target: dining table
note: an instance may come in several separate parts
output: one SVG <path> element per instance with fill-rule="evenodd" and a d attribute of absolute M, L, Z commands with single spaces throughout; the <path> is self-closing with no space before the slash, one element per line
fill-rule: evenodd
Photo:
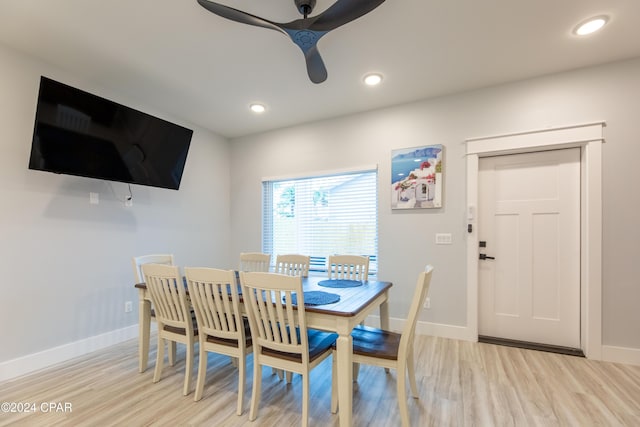
<path fill-rule="evenodd" d="M 351 334 L 352 330 L 378 309 L 381 329 L 389 330 L 388 293 L 393 284 L 387 281 L 369 280 L 356 283 L 352 283 L 344 287 L 324 276 L 311 276 L 303 278 L 303 293 L 308 294 L 331 294 L 336 302 L 319 305 L 310 305 L 305 302 L 305 308 L 307 327 L 337 333 L 336 348 L 336 358 L 338 389 L 339 425 L 343 427 L 352 426 L 353 378 L 353 342 Z M 139 301 L 139 372 L 144 372 L 147 368 L 149 348 L 151 317 L 151 297 L 144 282 L 134 285 L 138 289 Z M 242 299 L 240 294 L 241 309 L 243 309 Z"/>

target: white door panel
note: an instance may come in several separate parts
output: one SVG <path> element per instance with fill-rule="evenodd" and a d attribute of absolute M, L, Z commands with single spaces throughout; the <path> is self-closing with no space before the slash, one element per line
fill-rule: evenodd
<path fill-rule="evenodd" d="M 480 252 L 496 258 L 480 261 L 479 282 L 479 331 L 481 335 L 576 348 L 580 346 L 580 149 L 569 149 L 483 158 L 480 162 L 479 177 L 479 241 L 486 241 L 486 248 L 481 248 Z"/>

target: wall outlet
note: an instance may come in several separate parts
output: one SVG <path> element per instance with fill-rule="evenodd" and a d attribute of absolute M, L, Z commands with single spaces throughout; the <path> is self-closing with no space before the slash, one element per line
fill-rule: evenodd
<path fill-rule="evenodd" d="M 125 314 L 126 313 L 132 312 L 132 301 L 126 301 L 124 307 Z"/>
<path fill-rule="evenodd" d="M 423 308 L 424 307 L 426 309 L 430 309 L 430 299 L 431 298 L 427 297 L 424 302 Z"/>
<path fill-rule="evenodd" d="M 132 207 L 133 205 L 133 201 L 131 197 L 127 197 L 125 200 L 125 204 L 124 202 L 125 207 Z"/>

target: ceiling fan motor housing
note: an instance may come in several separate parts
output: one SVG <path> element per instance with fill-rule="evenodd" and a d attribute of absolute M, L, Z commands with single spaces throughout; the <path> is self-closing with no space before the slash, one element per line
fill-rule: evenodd
<path fill-rule="evenodd" d="M 316 4 L 316 0 L 294 0 L 296 6 L 300 13 L 306 16 L 307 15 L 311 13 Z"/>

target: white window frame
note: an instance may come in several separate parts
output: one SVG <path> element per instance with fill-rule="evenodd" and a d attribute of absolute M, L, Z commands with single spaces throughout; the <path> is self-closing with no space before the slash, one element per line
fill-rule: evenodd
<path fill-rule="evenodd" d="M 372 256 L 371 260 L 369 275 L 374 276 L 377 273 L 377 261 L 378 261 L 378 224 L 379 223 L 378 202 L 377 202 L 378 193 L 379 193 L 378 166 L 376 165 L 359 166 L 361 167 L 347 168 L 348 169 L 330 170 L 330 171 L 319 171 L 305 174 L 261 178 L 263 184 L 262 198 L 262 251 L 266 253 L 272 253 L 272 264 L 275 263 L 275 259 L 278 254 L 272 253 L 272 246 L 273 237 L 269 237 L 269 233 L 273 233 L 271 225 L 272 219 L 268 215 L 271 212 L 267 205 L 271 197 L 265 190 L 265 185 L 277 181 L 305 180 L 304 179 L 321 178 L 321 177 L 337 176 L 337 175 L 352 175 L 361 173 L 374 173 L 375 175 L 376 188 L 375 188 L 375 197 L 376 197 L 374 205 L 375 207 L 376 220 L 375 243 L 374 254 L 356 254 Z M 312 274 L 326 274 L 326 265 L 323 263 L 326 262 L 327 255 L 322 259 L 322 256 L 312 260 L 310 271 Z M 300 252 L 315 258 L 316 254 Z"/>

